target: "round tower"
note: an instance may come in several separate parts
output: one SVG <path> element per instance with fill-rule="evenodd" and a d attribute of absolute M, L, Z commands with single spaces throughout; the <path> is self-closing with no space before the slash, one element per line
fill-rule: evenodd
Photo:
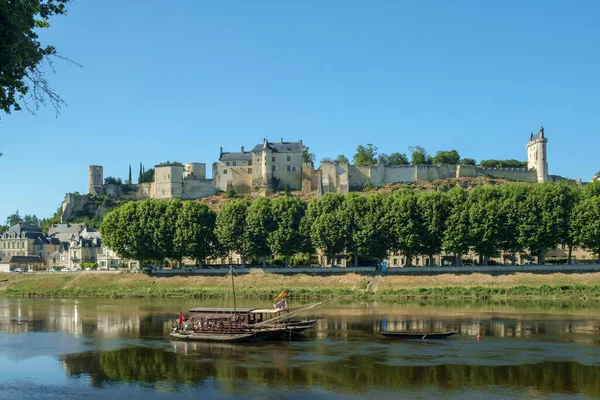
<path fill-rule="evenodd" d="M 546 147 L 547 141 L 545 135 L 543 125 L 536 134 L 531 133 L 530 139 L 527 144 L 528 162 L 528 169 L 536 170 L 537 174 L 537 181 L 541 183 L 548 181 L 548 168 Z"/>
<path fill-rule="evenodd" d="M 206 179 L 206 163 L 185 163 L 185 172 L 184 179 Z"/>
<path fill-rule="evenodd" d="M 103 167 L 96 165 L 90 165 L 88 169 L 88 194 L 95 195 L 99 196 L 103 194 Z"/>

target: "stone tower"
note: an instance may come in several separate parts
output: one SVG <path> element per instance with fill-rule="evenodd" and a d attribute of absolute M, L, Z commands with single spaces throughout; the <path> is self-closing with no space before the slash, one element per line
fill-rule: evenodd
<path fill-rule="evenodd" d="M 95 195 L 99 196 L 103 194 L 103 167 L 96 165 L 90 165 L 88 171 L 88 194 Z"/>
<path fill-rule="evenodd" d="M 537 179 L 539 183 L 548 181 L 548 168 L 546 146 L 547 142 L 547 138 L 545 138 L 543 125 L 536 134 L 531 133 L 530 139 L 527 144 L 528 162 L 528 169 L 533 169 L 537 171 Z"/>
<path fill-rule="evenodd" d="M 183 196 L 183 178 L 184 166 L 180 164 L 162 164 L 158 165 L 155 165 L 154 169 L 155 173 L 154 178 L 154 198 L 164 200 L 168 200 L 176 198 L 181 199 Z"/>

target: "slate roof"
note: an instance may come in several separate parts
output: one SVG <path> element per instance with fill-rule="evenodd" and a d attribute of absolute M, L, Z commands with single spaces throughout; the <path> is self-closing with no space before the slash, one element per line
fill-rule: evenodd
<path fill-rule="evenodd" d="M 67 223 L 65 224 L 54 224 L 48 231 L 48 235 L 51 236 L 57 234 L 73 233 L 77 234 L 88 227 L 84 224 L 73 224 Z"/>
<path fill-rule="evenodd" d="M 301 142 L 267 142 L 267 146 L 272 152 L 277 153 L 282 153 L 303 152 L 303 146 Z M 263 144 L 258 144 L 253 148 L 252 152 L 261 152 L 264 146 L 264 142 Z"/>
<path fill-rule="evenodd" d="M 26 238 L 34 239 L 40 236 L 44 236 L 41 230 L 38 226 L 23 224 L 17 224 L 10 227 L 6 232 L 9 236 L 16 232 L 19 238 L 24 231 Z"/>
<path fill-rule="evenodd" d="M 252 153 L 250 152 L 224 152 L 219 159 L 221 161 L 228 161 L 247 160 L 251 160 L 252 158 Z"/>
<path fill-rule="evenodd" d="M 41 263 L 44 261 L 38 256 L 14 256 L 14 255 L 3 259 L 0 263 L 30 263 L 34 262 L 37 263 Z"/>

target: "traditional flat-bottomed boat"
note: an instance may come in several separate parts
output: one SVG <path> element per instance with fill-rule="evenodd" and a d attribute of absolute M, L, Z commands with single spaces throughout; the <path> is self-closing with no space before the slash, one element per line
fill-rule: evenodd
<path fill-rule="evenodd" d="M 457 331 L 443 332 L 421 332 L 399 331 L 382 331 L 381 334 L 385 337 L 395 338 L 400 339 L 444 339 L 449 337 L 458 333 Z"/>

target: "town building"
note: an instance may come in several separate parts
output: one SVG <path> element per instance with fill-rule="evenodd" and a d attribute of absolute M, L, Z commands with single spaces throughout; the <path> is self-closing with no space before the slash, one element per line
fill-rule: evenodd
<path fill-rule="evenodd" d="M 44 234 L 39 226 L 29 225 L 20 223 L 12 226 L 0 236 L 0 258 L 4 260 L 13 256 L 25 257 L 34 256 L 38 258 L 47 266 L 51 259 L 51 254 L 55 253 L 60 247 L 60 243 L 58 240 L 51 238 Z"/>

